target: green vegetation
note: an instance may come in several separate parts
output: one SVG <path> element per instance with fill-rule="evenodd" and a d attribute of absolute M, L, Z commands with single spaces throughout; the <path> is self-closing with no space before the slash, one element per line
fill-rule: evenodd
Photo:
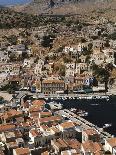
<path fill-rule="evenodd" d="M 46 35 L 48 36 L 43 36 L 43 41 L 42 39 L 41 45 L 44 47 L 48 47 L 52 48 L 53 41 L 55 37 L 54 35 L 50 36 L 52 35 Z"/>
<path fill-rule="evenodd" d="M 40 24 L 42 21 L 42 16 L 41 18 L 37 16 L 33 15 L 29 15 L 25 13 L 17 12 L 14 11 L 10 9 L 6 8 L 0 8 L 0 26 L 1 30 L 3 28 L 9 29 L 7 28 L 15 28 L 13 27 L 20 28 L 26 28 L 35 27 L 39 25 L 40 25 Z"/>
<path fill-rule="evenodd" d="M 7 91 L 9 93 L 14 93 L 14 91 L 18 90 L 19 86 L 18 84 L 6 84 L 8 85 L 2 86 L 1 91 Z"/>
<path fill-rule="evenodd" d="M 16 45 L 17 43 L 17 36 L 13 35 L 7 37 L 6 38 L 11 45 Z"/>
<path fill-rule="evenodd" d="M 116 32 L 112 33 L 111 36 L 110 34 L 108 38 L 114 40 L 116 40 Z"/>

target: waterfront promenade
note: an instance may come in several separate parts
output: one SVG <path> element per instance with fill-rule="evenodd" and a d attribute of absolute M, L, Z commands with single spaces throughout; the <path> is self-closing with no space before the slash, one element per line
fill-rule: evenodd
<path fill-rule="evenodd" d="M 49 95 L 42 94 L 36 93 L 38 94 L 33 95 L 38 98 L 53 99 L 65 99 L 63 100 L 68 99 L 107 99 L 107 101 L 112 94 L 110 93 L 96 93 L 82 94 L 47 94 Z"/>
<path fill-rule="evenodd" d="M 82 94 L 50 94 L 36 93 L 32 93 L 28 91 L 18 91 L 16 92 L 18 99 L 21 95 L 22 96 L 30 95 L 37 99 L 41 98 L 46 99 L 65 99 L 63 100 L 68 99 L 107 99 L 107 101 L 112 94 L 107 92 L 108 93 L 96 93 Z"/>

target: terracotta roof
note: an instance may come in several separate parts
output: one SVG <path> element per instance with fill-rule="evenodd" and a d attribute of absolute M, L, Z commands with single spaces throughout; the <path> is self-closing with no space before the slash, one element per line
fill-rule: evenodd
<path fill-rule="evenodd" d="M 34 129 L 33 129 L 29 131 L 31 132 L 29 133 L 31 133 L 33 137 L 36 137 L 41 135 L 41 133 Z"/>
<path fill-rule="evenodd" d="M 107 139 L 107 141 L 111 147 L 116 147 L 116 138 L 111 138 Z"/>
<path fill-rule="evenodd" d="M 85 152 L 89 152 L 96 153 L 101 151 L 102 149 L 102 145 L 99 143 L 91 141 L 86 141 L 86 142 L 82 144 L 83 148 L 84 148 Z"/>
<path fill-rule="evenodd" d="M 63 118 L 59 116 L 50 116 L 52 117 L 39 118 L 39 122 L 43 123 L 42 122 L 44 123 L 45 122 L 58 121 L 59 121 Z"/>
<path fill-rule="evenodd" d="M 30 153 L 30 152 L 29 148 L 18 148 L 16 149 L 15 150 L 17 155 L 29 155 Z"/>
<path fill-rule="evenodd" d="M 70 140 L 66 140 L 66 141 L 70 148 L 75 149 L 79 149 L 80 151 L 81 145 L 81 144 L 78 140 L 74 139 L 68 139 Z"/>
<path fill-rule="evenodd" d="M 39 111 L 35 112 L 32 112 L 30 115 L 30 117 L 34 118 L 35 117 L 39 118 L 38 117 L 39 115 Z"/>
<path fill-rule="evenodd" d="M 60 139 L 54 140 L 53 139 L 54 144 L 60 149 L 61 148 L 67 148 L 68 146 L 65 141 L 66 140 L 63 140 L 59 138 Z"/>
<path fill-rule="evenodd" d="M 15 137 L 20 138 L 22 137 L 22 133 L 18 130 L 14 130 Z"/>
<path fill-rule="evenodd" d="M 49 128 L 56 133 L 59 133 L 60 131 L 57 127 L 53 126 L 54 127 Z"/>
<path fill-rule="evenodd" d="M 59 83 L 60 85 L 60 83 L 64 84 L 64 81 L 62 80 L 52 79 L 54 80 L 42 80 L 44 81 L 41 83 L 46 84 L 48 83 L 49 84 L 55 83 Z"/>
<path fill-rule="evenodd" d="M 15 125 L 11 124 L 1 124 L 0 127 L 0 132 L 6 131 L 13 130 L 15 129 Z"/>
<path fill-rule="evenodd" d="M 29 102 L 27 101 L 23 103 L 24 108 L 29 108 Z"/>
<path fill-rule="evenodd" d="M 51 116 L 53 114 L 50 112 L 40 112 L 39 115 L 40 113 L 40 117 L 45 116 Z"/>
<path fill-rule="evenodd" d="M 46 125 L 41 125 L 41 127 L 43 130 L 47 130 L 49 127 Z"/>
<path fill-rule="evenodd" d="M 30 126 L 29 122 L 25 122 L 21 123 L 23 127 L 30 127 Z"/>
<path fill-rule="evenodd" d="M 88 135 L 95 135 L 99 133 L 94 129 L 88 129 L 83 131 Z"/>
<path fill-rule="evenodd" d="M 82 155 L 78 153 L 76 149 L 68 149 L 70 150 L 66 150 L 61 152 L 62 154 L 63 155 Z"/>
<path fill-rule="evenodd" d="M 10 148 L 17 148 L 18 146 L 17 142 L 9 142 L 8 144 Z"/>
<path fill-rule="evenodd" d="M 69 121 L 62 123 L 59 125 L 64 128 L 62 129 L 71 128 L 75 127 L 76 126 L 72 123 L 74 122 L 67 122 Z"/>
<path fill-rule="evenodd" d="M 5 155 L 3 151 L 4 150 L 0 150 L 0 155 Z"/>
<path fill-rule="evenodd" d="M 42 106 L 45 105 L 45 101 L 43 100 L 35 100 L 31 103 L 34 105 Z"/>
<path fill-rule="evenodd" d="M 9 118 L 20 116 L 22 115 L 22 112 L 21 111 L 17 111 L 13 109 L 10 110 L 6 112 L 2 115 L 2 118 L 7 119 L 11 119 Z"/>
<path fill-rule="evenodd" d="M 49 155 L 49 153 L 50 152 L 46 151 L 42 153 L 40 154 L 42 155 Z"/>
<path fill-rule="evenodd" d="M 40 106 L 31 106 L 29 109 L 29 111 L 30 113 L 35 112 L 41 111 L 42 110 Z"/>

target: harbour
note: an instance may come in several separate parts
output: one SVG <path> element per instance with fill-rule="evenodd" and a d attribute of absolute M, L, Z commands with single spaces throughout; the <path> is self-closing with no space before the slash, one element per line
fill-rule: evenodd
<path fill-rule="evenodd" d="M 95 125 L 99 127 L 100 128 L 104 128 L 104 130 L 112 135 L 116 136 L 116 131 L 115 133 L 116 127 L 116 102 L 115 104 L 116 97 L 111 95 L 107 101 L 107 98 L 101 98 L 87 99 L 83 98 L 79 99 L 75 98 L 74 99 L 70 98 L 64 99 L 66 100 L 59 98 L 61 99 L 48 99 L 47 102 L 54 101 L 58 103 L 61 103 L 63 107 L 61 108 L 69 110 L 71 113 L 72 109 L 76 109 L 84 111 L 86 115 L 81 115 L 81 117 Z"/>

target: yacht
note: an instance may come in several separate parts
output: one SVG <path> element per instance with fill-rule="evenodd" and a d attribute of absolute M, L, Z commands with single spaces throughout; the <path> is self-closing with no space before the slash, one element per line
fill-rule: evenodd
<path fill-rule="evenodd" d="M 91 104 L 92 106 L 96 106 L 100 104 Z"/>
<path fill-rule="evenodd" d="M 108 124 L 104 124 L 103 128 L 107 128 L 112 126 L 112 124 L 110 123 Z"/>

